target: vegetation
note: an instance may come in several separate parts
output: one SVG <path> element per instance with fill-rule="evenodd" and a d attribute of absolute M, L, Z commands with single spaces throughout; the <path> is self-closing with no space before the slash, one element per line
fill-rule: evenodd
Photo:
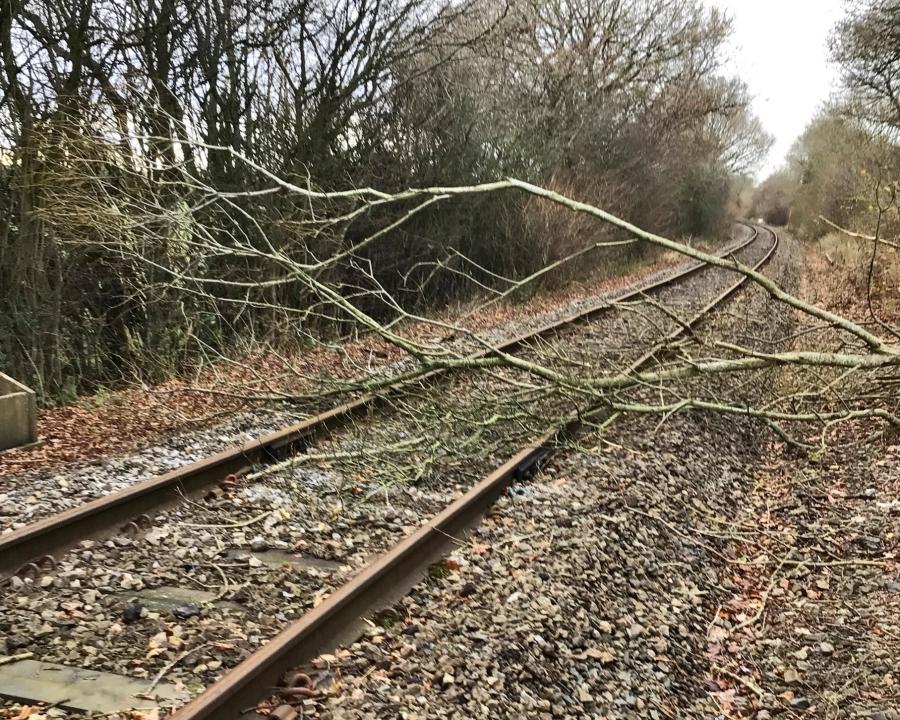
<path fill-rule="evenodd" d="M 603 236 L 582 218 L 524 195 L 482 194 L 461 197 L 437 213 L 431 202 L 350 210 L 334 196 L 319 205 L 277 183 L 327 190 L 371 186 L 393 193 L 409 186 L 462 185 L 516 176 L 601 206 L 655 231 L 676 235 L 716 233 L 726 220 L 735 178 L 748 169 L 769 141 L 749 112 L 746 87 L 723 74 L 719 53 L 730 29 L 727 19 L 697 2 L 666 0 L 463 0 L 459 2 L 331 0 L 12 0 L 0 10 L 0 366 L 37 387 L 46 402 L 124 379 L 150 379 L 188 368 L 199 356 L 343 332 L 354 319 L 328 310 L 311 286 L 283 276 L 284 268 L 257 256 L 301 258 L 347 298 L 365 292 L 359 306 L 386 321 L 397 314 L 396 302 L 408 308 L 443 306 L 593 247 Z M 542 283 L 562 282 L 635 251 L 631 246 L 594 250 L 539 277 Z M 218 277 L 224 283 L 215 294 L 201 292 L 165 272 L 174 265 Z M 253 303 L 240 302 L 250 283 L 266 292 Z"/>
<path fill-rule="evenodd" d="M 751 211 L 776 224 L 788 224 L 804 237 L 815 238 L 834 230 L 834 225 L 881 236 L 896 234 L 898 228 L 896 190 L 900 174 L 900 96 L 896 81 L 900 75 L 900 28 L 897 24 L 900 7 L 898 0 L 857 0 L 849 4 L 847 16 L 834 30 L 831 44 L 832 58 L 841 70 L 842 85 L 838 93 L 795 143 L 785 168 L 769 178 L 758 188 Z"/>

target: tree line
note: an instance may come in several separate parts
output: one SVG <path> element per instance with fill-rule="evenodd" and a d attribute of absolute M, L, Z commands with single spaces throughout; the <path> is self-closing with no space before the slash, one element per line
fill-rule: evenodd
<path fill-rule="evenodd" d="M 840 71 L 840 87 L 793 146 L 785 166 L 762 183 L 755 196 L 752 211 L 777 224 L 789 224 L 805 237 L 814 238 L 833 231 L 834 225 L 871 235 L 877 230 L 881 237 L 896 236 L 899 229 L 896 196 L 900 174 L 900 4 L 897 0 L 855 0 L 848 3 L 846 17 L 834 28 L 830 41 L 831 58 Z"/>
<path fill-rule="evenodd" d="M 698 2 L 649 0 L 9 0 L 0 11 L 0 368 L 34 385 L 47 403 L 110 383 L 156 379 L 222 353 L 349 332 L 352 318 L 339 317 L 307 288 L 283 277 L 233 241 L 264 245 L 270 257 L 304 258 L 347 297 L 359 296 L 367 311 L 389 320 L 393 303 L 432 308 L 463 301 L 506 278 L 523 277 L 598 241 L 596 226 L 532 199 L 501 194 L 473 195 L 437 210 L 427 203 L 401 208 L 406 221 L 396 227 L 397 206 L 345 212 L 331 194 L 324 210 L 295 193 L 281 193 L 273 180 L 325 191 L 371 186 L 393 193 L 410 186 L 463 185 L 513 176 L 573 195 L 670 236 L 719 233 L 728 217 L 735 178 L 746 172 L 770 141 L 749 111 L 746 87 L 723 71 L 722 52 L 731 28 L 728 19 Z M 637 251 L 630 248 L 599 250 L 544 277 L 543 282 L 564 282 Z M 174 263 L 218 276 L 229 284 L 214 296 L 195 291 L 163 270 Z M 266 299 L 239 303 L 250 285 Z"/>

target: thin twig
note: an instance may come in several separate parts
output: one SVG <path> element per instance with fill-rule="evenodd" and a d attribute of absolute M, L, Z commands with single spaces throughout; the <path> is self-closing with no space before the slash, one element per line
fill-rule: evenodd
<path fill-rule="evenodd" d="M 4 665 L 14 663 L 23 660 L 32 658 L 35 654 L 31 651 L 3 657 L 0 657 L 0 665 Z"/>
<path fill-rule="evenodd" d="M 245 521 L 238 521 L 221 524 L 209 524 L 183 523 L 183 527 L 188 527 L 208 529 L 220 529 L 241 528 L 249 526 L 261 521 L 273 513 L 272 509 L 267 511 L 258 516 Z"/>
<path fill-rule="evenodd" d="M 775 585 L 778 581 L 780 572 L 783 566 L 790 560 L 796 550 L 792 548 L 780 562 L 771 577 L 768 585 L 761 598 L 760 606 L 752 617 L 738 624 L 731 629 L 731 635 L 754 624 L 760 619 L 765 611 L 768 599 Z"/>
<path fill-rule="evenodd" d="M 184 652 L 174 660 L 161 669 L 159 673 L 154 678 L 147 690 L 142 693 L 136 697 L 149 696 L 166 674 L 180 662 L 192 654 L 206 648 L 210 647 L 213 643 L 206 643 Z"/>
<path fill-rule="evenodd" d="M 715 666 L 711 669 L 716 673 L 725 676 L 739 683 L 761 698 L 765 695 L 764 691 L 752 681 L 742 676 L 736 674 L 722 667 Z"/>

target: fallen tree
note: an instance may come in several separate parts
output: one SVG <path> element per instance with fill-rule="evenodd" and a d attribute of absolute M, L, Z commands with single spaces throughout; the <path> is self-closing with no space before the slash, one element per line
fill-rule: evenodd
<path fill-rule="evenodd" d="M 127 197 L 109 198 L 124 229 L 180 227 L 177 242 L 181 250 L 162 258 L 111 234 L 96 241 L 104 250 L 151 269 L 160 279 L 157 292 L 196 295 L 212 307 L 264 308 L 296 331 L 298 339 L 321 344 L 313 329 L 316 318 L 326 317 L 355 334 L 365 333 L 396 349 L 405 358 L 398 373 L 370 373 L 360 379 L 326 384 L 304 399 L 350 392 L 375 392 L 399 378 L 411 384 L 437 370 L 501 373 L 514 372 L 517 383 L 531 392 L 531 399 L 565 397 L 572 407 L 601 408 L 606 412 L 655 413 L 663 418 L 685 411 L 718 412 L 763 420 L 784 439 L 794 438 L 786 426 L 812 423 L 818 426 L 821 446 L 835 423 L 879 420 L 896 429 L 900 426 L 893 397 L 875 406 L 835 391 L 836 385 L 900 366 L 900 346 L 878 334 L 886 325 L 858 322 L 803 299 L 766 274 L 732 257 L 723 257 L 645 230 L 598 207 L 540 186 L 514 179 L 474 185 L 413 188 L 394 193 L 368 187 L 329 192 L 290 181 L 228 147 L 199 144 L 198 151 L 225 154 L 262 178 L 261 190 L 223 192 L 176 164 L 169 169 L 191 206 L 208 208 L 216 223 L 181 225 L 167 210 L 131 204 Z M 731 274 L 746 277 L 755 288 L 804 323 L 804 332 L 784 337 L 778 350 L 706 334 L 701 341 L 664 349 L 655 368 L 632 371 L 610 366 L 575 372 L 559 345 L 549 354 L 494 351 L 491 339 L 458 321 L 426 315 L 409 308 L 380 284 L 368 252 L 426 208 L 436 212 L 461 198 L 501 193 L 522 193 L 616 230 L 615 244 L 637 242 L 704 263 Z M 736 385 L 774 369 L 789 369 L 812 389 L 748 404 L 743 399 L 694 396 L 690 381 L 730 375 Z M 297 240 L 289 245 L 276 245 L 253 211 L 252 200 L 259 195 L 286 194 L 307 210 L 303 221 L 295 225 Z M 540 277 L 540 271 L 521 278 L 495 276 L 481 303 L 494 303 Z M 357 219 L 377 213 L 386 219 L 379 228 L 362 237 L 350 237 L 346 231 Z M 306 294 L 312 301 L 304 308 L 272 302 L 268 294 L 272 288 Z M 448 270 L 449 259 L 461 256 L 455 249 L 431 271 L 461 273 L 477 282 L 477 262 Z M 438 337 L 427 341 L 402 332 L 408 323 L 431 327 Z M 300 397 L 286 381 L 283 387 L 266 393 L 266 399 L 292 400 Z M 583 253 L 606 244 L 598 242 L 551 264 L 576 263 Z M 670 321 L 679 319 L 677 308 L 656 307 Z M 648 403 L 648 390 L 667 399 Z M 234 279 L 233 266 L 243 267 L 244 278 Z M 465 342 L 447 343 L 449 337 Z M 481 410 L 491 405 L 486 397 Z"/>

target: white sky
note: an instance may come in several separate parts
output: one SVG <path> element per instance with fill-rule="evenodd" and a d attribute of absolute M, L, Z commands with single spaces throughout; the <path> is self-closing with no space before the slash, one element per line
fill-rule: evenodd
<path fill-rule="evenodd" d="M 843 0 L 706 0 L 707 4 L 724 9 L 733 19 L 734 31 L 728 52 L 731 69 L 746 81 L 754 100 L 754 109 L 768 132 L 774 135 L 776 140 L 770 155 L 757 172 L 762 179 L 781 165 L 792 143 L 803 131 L 832 90 L 837 78 L 837 71 L 828 61 L 828 37 L 832 28 L 843 15 Z"/>

